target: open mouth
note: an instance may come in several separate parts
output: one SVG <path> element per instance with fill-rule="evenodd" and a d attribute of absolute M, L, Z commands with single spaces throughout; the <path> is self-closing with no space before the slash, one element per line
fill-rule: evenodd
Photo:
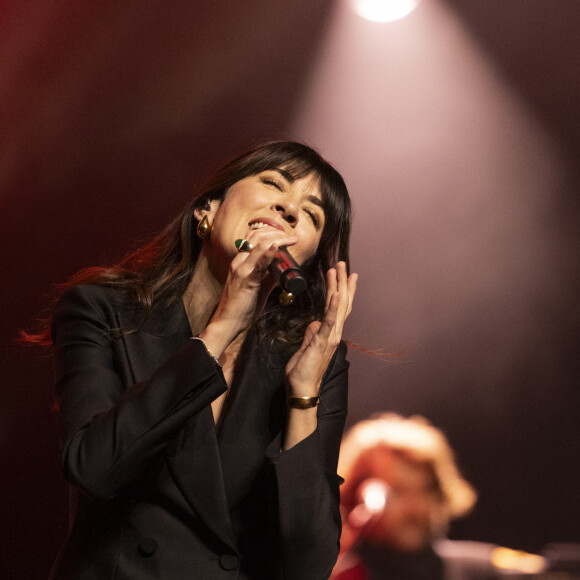
<path fill-rule="evenodd" d="M 283 231 L 285 230 L 279 224 L 272 220 L 261 218 L 260 219 L 254 220 L 249 223 L 249 227 L 254 230 L 261 229 L 266 227 L 270 227 Z"/>

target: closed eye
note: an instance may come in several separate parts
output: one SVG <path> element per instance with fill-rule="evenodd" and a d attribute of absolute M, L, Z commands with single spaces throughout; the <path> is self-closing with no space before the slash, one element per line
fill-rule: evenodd
<path fill-rule="evenodd" d="M 303 209 L 315 226 L 318 227 L 320 224 L 320 218 L 318 214 L 314 211 L 308 208 Z"/>
<path fill-rule="evenodd" d="M 270 177 L 262 177 L 261 180 L 264 184 L 273 186 L 274 187 L 280 191 L 283 191 L 283 185 L 278 181 Z"/>

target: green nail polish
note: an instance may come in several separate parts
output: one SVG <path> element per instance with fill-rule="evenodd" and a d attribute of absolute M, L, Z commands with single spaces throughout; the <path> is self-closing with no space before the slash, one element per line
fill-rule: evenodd
<path fill-rule="evenodd" d="M 243 239 L 239 239 L 235 240 L 235 245 L 238 250 L 243 241 Z"/>

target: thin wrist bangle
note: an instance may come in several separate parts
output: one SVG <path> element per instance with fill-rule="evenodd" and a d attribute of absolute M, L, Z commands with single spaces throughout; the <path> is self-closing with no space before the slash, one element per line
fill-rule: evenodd
<path fill-rule="evenodd" d="M 191 340 L 197 340 L 201 342 L 204 346 L 207 353 L 221 369 L 221 365 L 218 358 L 210 351 L 205 342 L 201 337 L 197 336 L 194 336 L 189 339 Z"/>
<path fill-rule="evenodd" d="M 319 403 L 319 396 L 314 396 L 310 397 L 290 397 L 287 399 L 288 407 L 292 408 L 301 409 L 307 409 L 317 407 Z"/>

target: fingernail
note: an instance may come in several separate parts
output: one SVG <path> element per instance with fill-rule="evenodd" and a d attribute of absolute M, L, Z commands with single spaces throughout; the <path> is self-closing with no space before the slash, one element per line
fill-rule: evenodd
<path fill-rule="evenodd" d="M 235 242 L 235 246 L 238 250 L 239 248 L 243 242 L 243 239 L 236 239 Z"/>

